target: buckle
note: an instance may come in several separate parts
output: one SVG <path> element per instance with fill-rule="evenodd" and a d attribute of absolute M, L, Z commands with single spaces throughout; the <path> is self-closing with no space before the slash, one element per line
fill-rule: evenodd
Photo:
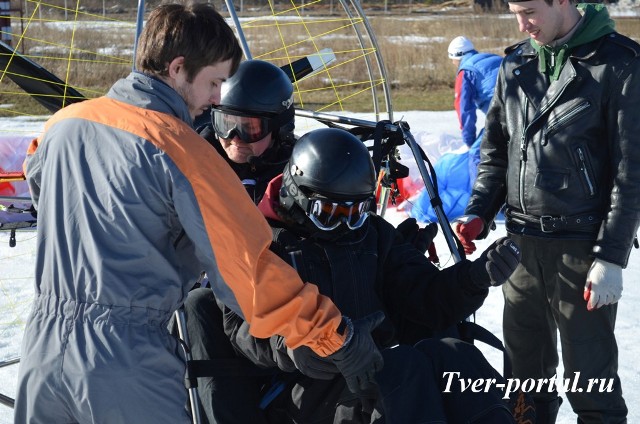
<path fill-rule="evenodd" d="M 553 229 L 547 230 L 545 227 L 545 221 L 549 222 L 550 221 L 554 219 L 553 216 L 548 215 L 544 215 L 539 218 L 539 219 L 541 231 L 544 233 L 551 233 L 555 231 L 555 229 Z"/>
<path fill-rule="evenodd" d="M 563 229 L 567 227 L 568 221 L 567 223 L 567 218 L 563 216 L 559 217 L 555 217 L 548 215 L 544 215 L 539 218 L 540 226 L 542 233 L 552 233 Z"/>

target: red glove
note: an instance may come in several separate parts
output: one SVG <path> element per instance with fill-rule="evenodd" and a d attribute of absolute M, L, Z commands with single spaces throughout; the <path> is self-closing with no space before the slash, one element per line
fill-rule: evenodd
<path fill-rule="evenodd" d="M 482 219 L 476 215 L 464 215 L 454 220 L 454 230 L 463 247 L 466 254 L 471 254 L 477 249 L 473 242 L 484 229 L 484 223 Z"/>
<path fill-rule="evenodd" d="M 428 254 L 428 258 L 431 262 L 435 264 L 439 264 L 439 257 L 438 257 L 435 244 L 432 242 L 429 246 L 427 250 Z"/>

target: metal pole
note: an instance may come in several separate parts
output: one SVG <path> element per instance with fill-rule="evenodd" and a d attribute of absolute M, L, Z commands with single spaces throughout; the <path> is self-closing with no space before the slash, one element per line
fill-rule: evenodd
<path fill-rule="evenodd" d="M 15 358 L 10 359 L 0 362 L 0 368 L 18 363 L 19 363 L 20 359 L 19 357 L 15 357 Z"/>
<path fill-rule="evenodd" d="M 14 408 L 15 404 L 15 400 L 14 399 L 10 397 L 0 393 L 0 404 L 2 404 L 11 408 Z M 6 360 L 0 362 L 0 368 L 18 363 L 21 359 L 18 357 Z"/>
<path fill-rule="evenodd" d="M 295 115 L 297 116 L 315 119 L 319 121 L 324 121 L 344 124 L 368 128 L 376 128 L 377 123 L 372 121 L 342 116 L 331 114 L 300 109 L 295 109 Z M 391 132 L 398 131 L 399 127 L 394 124 L 387 124 L 384 129 Z"/>
<path fill-rule="evenodd" d="M 363 53 L 363 58 L 364 58 L 368 73 L 370 77 L 374 111 L 376 120 L 380 120 L 379 114 L 380 114 L 378 102 L 377 97 L 377 88 L 374 82 L 374 78 L 370 56 L 364 53 L 365 47 L 363 38 L 360 30 L 357 26 L 353 25 L 353 28 L 357 36 L 358 42 Z M 347 15 L 352 22 L 354 22 L 354 17 L 346 1 L 347 0 L 340 0 L 340 2 Z M 377 50 L 377 45 L 374 45 L 373 48 Z M 392 120 L 391 114 L 389 119 Z M 370 33 L 369 35 L 370 41 L 371 39 Z"/>
<path fill-rule="evenodd" d="M 132 68 L 134 71 L 136 70 L 135 66 L 137 54 L 137 50 L 138 42 L 144 23 L 144 18 L 145 0 L 138 0 L 137 16 L 136 25 L 136 33 L 134 42 L 133 61 Z"/>
<path fill-rule="evenodd" d="M 14 408 L 15 406 L 15 400 L 12 398 L 3 394 L 0 394 L 0 404 L 2 404 L 11 408 Z"/>
<path fill-rule="evenodd" d="M 436 192 L 423 160 L 418 146 L 411 132 L 401 126 L 400 127 L 405 141 L 409 146 L 412 151 L 422 178 L 425 183 L 425 187 L 431 200 L 437 197 L 438 193 Z M 455 238 L 441 204 L 432 206 L 434 210 L 446 241 L 453 258 L 456 263 L 461 261 L 462 258 L 457 248 Z"/>
<path fill-rule="evenodd" d="M 0 196 L 0 202 L 30 202 L 33 200 L 29 197 L 7 196 Z"/>
<path fill-rule="evenodd" d="M 393 121 L 393 111 L 389 83 L 387 74 L 383 59 L 373 30 L 366 16 L 359 0 L 351 0 L 351 2 L 354 6 L 362 19 L 368 35 L 372 44 L 377 61 L 380 74 L 383 79 L 383 88 L 389 119 L 389 120 Z"/>
<path fill-rule="evenodd" d="M 183 341 L 182 345 L 187 363 L 187 373 L 186 378 L 190 379 L 191 375 L 190 375 L 188 366 L 192 358 L 190 350 L 190 344 L 186 324 L 186 319 L 184 314 L 184 310 L 182 307 L 174 311 L 180 339 Z M 197 387 L 188 387 L 192 416 L 193 424 L 201 424 L 201 417 Z"/>
<path fill-rule="evenodd" d="M 252 56 L 243 31 L 238 17 L 234 5 L 233 0 L 225 0 L 225 4 L 232 19 L 236 28 L 237 33 L 244 55 L 247 60 L 251 60 Z"/>

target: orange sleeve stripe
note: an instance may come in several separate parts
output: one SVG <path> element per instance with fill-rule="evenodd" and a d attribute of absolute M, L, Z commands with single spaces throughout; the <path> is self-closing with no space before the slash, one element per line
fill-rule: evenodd
<path fill-rule="evenodd" d="M 33 155 L 37 149 L 39 141 L 39 138 L 34 138 L 30 143 L 27 149 L 26 154 L 28 156 Z M 22 165 L 23 171 L 26 177 L 26 158 Z"/>
<path fill-rule="evenodd" d="M 133 106 L 103 97 L 65 107 L 52 118 L 47 127 L 67 117 L 82 118 L 126 131 L 150 142 L 168 154 L 192 185 L 216 259 L 219 271 L 232 290 L 246 318 L 251 324 L 251 333 L 258 337 L 268 337 L 277 333 L 285 337 L 289 346 L 294 347 L 304 344 L 325 356 L 339 349 L 345 338 L 335 332 L 341 320 L 341 314 L 330 299 L 319 294 L 315 285 L 303 283 L 295 271 L 269 250 L 272 236 L 267 222 L 248 196 L 236 175 L 213 147 L 183 122 L 173 116 Z M 231 209 L 219 205 L 232 205 Z"/>
<path fill-rule="evenodd" d="M 39 142 L 39 138 L 36 138 L 31 141 L 29 146 L 28 147 L 26 154 L 29 155 L 33 154 L 36 150 Z"/>

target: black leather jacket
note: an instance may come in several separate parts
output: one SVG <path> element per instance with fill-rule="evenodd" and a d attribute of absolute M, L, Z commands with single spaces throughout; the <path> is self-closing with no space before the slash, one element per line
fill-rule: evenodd
<path fill-rule="evenodd" d="M 528 40 L 510 47 L 500 69 L 494 97 L 487 116 L 478 175 L 465 213 L 479 215 L 489 224 L 506 201 L 507 208 L 507 227 L 509 231 L 545 237 L 594 239 L 593 255 L 606 261 L 626 266 L 640 216 L 640 45 L 615 32 L 573 49 L 557 81 L 550 83 L 548 77 L 538 71 L 538 56 Z M 526 220 L 514 219 L 510 212 L 524 216 Z"/>

